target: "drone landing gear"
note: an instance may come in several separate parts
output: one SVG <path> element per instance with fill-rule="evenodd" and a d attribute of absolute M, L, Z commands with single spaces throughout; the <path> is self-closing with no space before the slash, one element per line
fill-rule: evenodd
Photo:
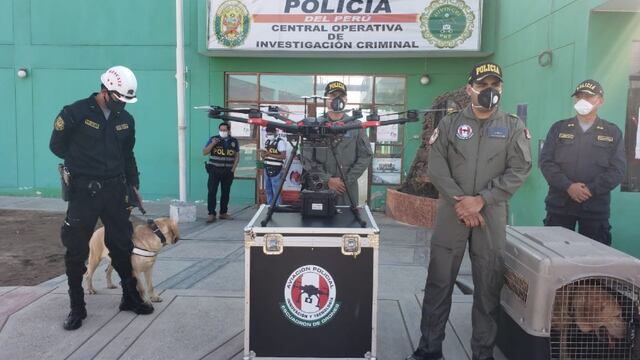
<path fill-rule="evenodd" d="M 293 147 L 292 155 L 288 159 L 285 167 L 280 174 L 281 179 L 278 190 L 271 202 L 267 213 L 265 217 L 261 222 L 261 226 L 265 227 L 271 219 L 277 207 L 276 204 L 281 194 L 286 176 L 290 169 L 294 158 L 296 157 L 301 140 L 300 135 L 295 142 L 291 141 L 290 142 Z M 349 200 L 350 206 L 350 210 L 361 227 L 366 228 L 367 222 L 363 220 L 357 207 L 347 187 L 346 194 Z M 329 146 L 338 166 L 337 165 L 340 177 L 346 186 L 345 175 L 341 163 L 336 155 L 334 146 Z"/>

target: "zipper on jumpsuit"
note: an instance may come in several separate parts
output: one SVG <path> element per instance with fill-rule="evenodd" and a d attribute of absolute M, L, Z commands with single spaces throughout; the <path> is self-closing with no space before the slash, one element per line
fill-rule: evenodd
<path fill-rule="evenodd" d="M 477 177 L 478 163 L 480 159 L 479 154 L 480 156 L 480 151 L 481 143 L 483 136 L 483 132 L 484 126 L 486 122 L 489 119 L 485 119 L 485 120 L 479 122 L 480 124 L 478 133 L 479 139 L 477 149 L 477 155 L 474 174 L 474 179 L 473 190 L 474 194 L 476 194 L 478 190 L 477 189 Z M 493 250 L 493 244 L 490 238 L 487 238 L 487 243 L 489 250 Z M 474 229 L 470 229 L 470 234 L 473 230 Z M 471 195 L 474 196 L 476 195 Z"/>

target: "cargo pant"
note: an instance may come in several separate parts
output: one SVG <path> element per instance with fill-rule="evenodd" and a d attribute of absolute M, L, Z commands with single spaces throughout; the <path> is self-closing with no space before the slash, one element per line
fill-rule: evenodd
<path fill-rule="evenodd" d="M 98 218 L 100 218 L 105 228 L 105 244 L 109 251 L 112 266 L 122 279 L 130 278 L 132 274 L 131 255 L 133 244 L 131 239 L 133 228 L 129 219 L 130 211 L 127 207 L 126 198 L 126 186 L 123 177 L 117 177 L 106 181 L 95 181 L 90 179 L 80 178 L 74 179 L 65 220 L 61 229 L 61 240 L 66 249 L 64 258 L 67 279 L 70 290 L 78 291 L 82 289 L 82 279 L 86 269 L 85 263 L 89 254 L 89 241 L 93 233 Z M 100 184 L 99 189 L 91 191 L 89 187 L 91 182 Z M 91 188 L 97 189 L 97 184 Z"/>
<path fill-rule="evenodd" d="M 474 287 L 472 315 L 472 330 L 471 347 L 474 359 L 482 359 L 492 357 L 497 331 L 497 321 L 500 293 L 503 284 L 504 268 L 503 251 L 506 238 L 506 203 L 502 202 L 491 206 L 486 206 L 480 211 L 487 224 L 483 227 L 468 228 L 457 219 L 453 205 L 440 199 L 436 219 L 436 223 L 431 241 L 431 251 L 422 309 L 421 330 L 422 334 L 418 348 L 428 352 L 442 351 L 442 343 L 445 337 L 445 328 L 451 308 L 452 293 L 466 247 L 468 242 L 471 262 Z"/>

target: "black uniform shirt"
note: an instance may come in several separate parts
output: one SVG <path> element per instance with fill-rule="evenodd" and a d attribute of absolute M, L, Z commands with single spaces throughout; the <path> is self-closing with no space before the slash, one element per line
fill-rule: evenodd
<path fill-rule="evenodd" d="M 83 176 L 96 179 L 108 179 L 124 174 L 128 184 L 139 187 L 139 179 L 137 166 L 133 151 L 135 143 L 135 125 L 133 117 L 125 110 L 118 112 L 112 112 L 106 120 L 104 114 L 95 99 L 96 92 L 89 97 L 64 107 L 55 120 L 50 142 L 50 149 L 57 156 L 63 159 L 73 177 Z"/>
<path fill-rule="evenodd" d="M 575 117 L 556 122 L 549 131 L 539 158 L 540 168 L 549 185 L 549 192 L 545 200 L 547 211 L 552 213 L 574 215 L 586 218 L 605 219 L 609 217 L 610 191 L 620 184 L 625 171 L 625 165 L 624 145 L 621 130 L 614 124 L 605 120 L 598 118 L 585 133 L 580 126 L 579 120 Z M 567 190 L 571 184 L 576 182 L 585 184 L 592 194 L 591 198 L 581 203 L 574 202 L 568 195 Z"/>

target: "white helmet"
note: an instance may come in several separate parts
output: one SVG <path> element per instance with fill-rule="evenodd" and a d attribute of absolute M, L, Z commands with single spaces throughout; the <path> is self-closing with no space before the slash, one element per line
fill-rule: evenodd
<path fill-rule="evenodd" d="M 115 66 L 108 69 L 105 73 L 101 75 L 101 81 L 108 91 L 114 92 L 115 97 L 119 100 L 126 103 L 133 103 L 137 102 L 136 92 L 137 88 L 137 81 L 133 72 L 128 68 L 124 66 Z"/>

